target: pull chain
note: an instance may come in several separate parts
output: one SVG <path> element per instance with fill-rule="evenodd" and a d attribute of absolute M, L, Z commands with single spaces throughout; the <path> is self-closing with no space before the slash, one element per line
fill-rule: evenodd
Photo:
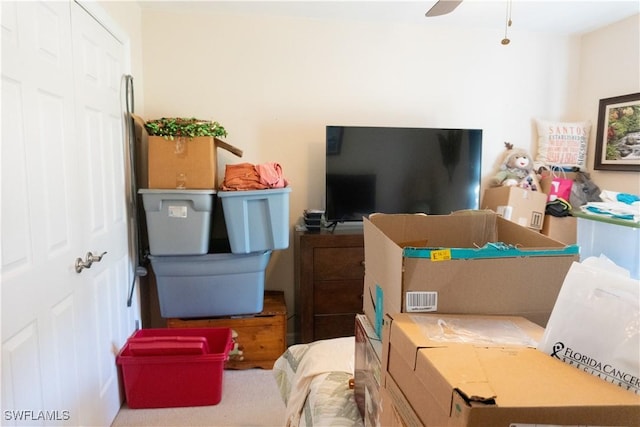
<path fill-rule="evenodd" d="M 507 37 L 507 33 L 508 29 L 512 25 L 511 14 L 512 4 L 512 0 L 507 0 L 507 7 L 505 23 L 505 33 L 504 37 L 501 41 L 502 46 L 503 45 L 507 45 L 510 43 L 510 39 Z"/>

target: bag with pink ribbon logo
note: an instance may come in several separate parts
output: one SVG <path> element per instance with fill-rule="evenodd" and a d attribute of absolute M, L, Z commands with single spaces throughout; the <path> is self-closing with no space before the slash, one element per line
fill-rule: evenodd
<path fill-rule="evenodd" d="M 566 363 L 640 396 L 640 280 L 631 278 L 628 271 L 618 266 L 606 257 L 589 257 L 580 263 L 574 262 L 567 273 L 541 341 L 538 345 L 538 349 Z"/>

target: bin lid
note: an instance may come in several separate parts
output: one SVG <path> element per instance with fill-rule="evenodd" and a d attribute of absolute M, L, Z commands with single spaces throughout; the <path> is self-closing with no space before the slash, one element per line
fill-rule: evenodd
<path fill-rule="evenodd" d="M 229 197 L 247 197 L 269 195 L 289 193 L 291 192 L 291 186 L 279 188 L 271 188 L 256 190 L 231 190 L 226 191 L 222 190 L 217 193 L 218 197 L 222 198 Z"/>
<path fill-rule="evenodd" d="M 583 212 L 575 209 L 571 211 L 571 215 L 583 219 L 591 220 L 623 226 L 634 228 L 640 228 L 640 223 L 629 220 L 620 219 L 606 216 L 606 215 L 591 214 Z"/>
<path fill-rule="evenodd" d="M 139 189 L 137 194 L 197 194 L 214 194 L 217 192 L 212 189 L 190 189 L 192 190 L 186 189 Z"/>

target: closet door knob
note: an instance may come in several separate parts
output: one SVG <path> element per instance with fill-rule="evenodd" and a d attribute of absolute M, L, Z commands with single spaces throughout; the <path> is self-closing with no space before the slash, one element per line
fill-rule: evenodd
<path fill-rule="evenodd" d="M 92 263 L 93 262 L 100 262 L 103 257 L 107 252 L 106 251 L 99 255 L 93 255 L 92 252 L 88 252 L 86 255 L 86 260 L 87 260 Z"/>
<path fill-rule="evenodd" d="M 92 252 L 87 252 L 84 261 L 81 257 L 76 258 L 75 265 L 75 271 L 80 274 L 84 268 L 90 268 L 94 262 L 100 262 L 102 258 L 107 252 L 103 252 L 102 254 L 98 255 L 93 255 Z"/>

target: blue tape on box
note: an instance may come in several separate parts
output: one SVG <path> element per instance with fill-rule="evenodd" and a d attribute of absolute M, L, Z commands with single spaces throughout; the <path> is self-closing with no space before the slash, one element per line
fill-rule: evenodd
<path fill-rule="evenodd" d="M 407 247 L 403 249 L 403 256 L 409 258 L 423 258 L 435 261 L 463 259 L 513 258 L 511 257 L 546 256 L 573 255 L 579 254 L 579 245 L 569 245 L 562 248 L 555 249 L 551 248 L 537 249 L 521 249 L 512 245 L 508 245 L 501 243 L 488 243 L 484 247 L 478 248 L 423 248 Z"/>
<path fill-rule="evenodd" d="M 375 324 L 374 326 L 376 334 L 380 337 L 382 336 L 382 327 L 384 314 L 383 303 L 384 292 L 382 288 L 378 285 L 376 285 L 376 294 L 375 298 L 376 302 L 375 311 Z"/>

